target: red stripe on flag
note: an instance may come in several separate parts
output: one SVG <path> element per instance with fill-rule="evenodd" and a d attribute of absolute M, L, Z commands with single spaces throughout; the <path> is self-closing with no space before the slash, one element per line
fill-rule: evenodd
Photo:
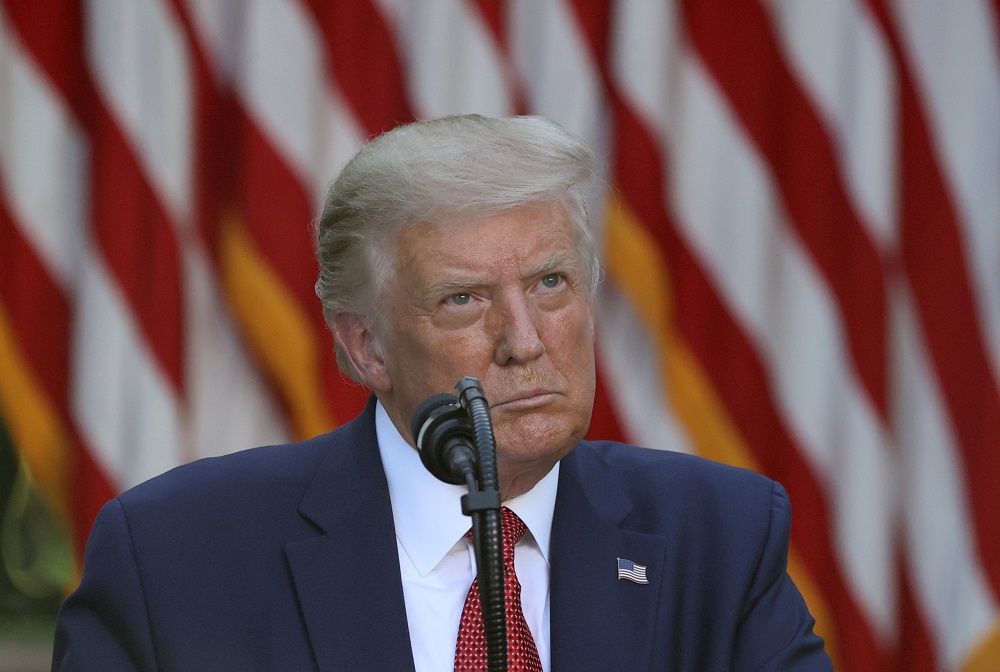
<path fill-rule="evenodd" d="M 515 70 L 513 60 L 511 56 L 509 26 L 507 11 L 511 5 L 502 3 L 498 0 L 475 0 L 474 4 L 495 41 L 497 51 L 503 58 L 502 66 L 511 96 L 510 107 L 514 114 L 529 114 L 526 92 Z"/>
<path fill-rule="evenodd" d="M 245 225 L 258 246 L 301 306 L 314 316 L 318 313 L 319 303 L 313 289 L 318 269 L 314 266 L 315 251 L 309 224 L 316 216 L 302 185 L 285 163 L 283 158 L 273 147 L 270 141 L 244 114 L 238 123 L 242 131 L 239 159 L 238 202 L 243 204 Z M 316 319 L 317 327 L 323 321 Z"/>
<path fill-rule="evenodd" d="M 188 37 L 195 68 L 196 197 L 198 201 L 199 229 L 218 269 L 221 222 L 237 213 L 262 254 L 309 319 L 318 343 L 320 360 L 316 364 L 323 373 L 324 403 L 338 422 L 343 422 L 362 408 L 367 398 L 366 390 L 344 379 L 337 368 L 332 338 L 323 320 L 319 301 L 312 290 L 318 271 L 315 259 L 315 245 L 309 224 L 315 217 L 306 189 L 245 111 L 231 90 L 219 90 L 185 3 L 180 0 L 170 0 Z M 365 90 L 383 113 L 400 108 L 380 90 Z M 312 9 L 330 12 L 344 11 L 353 16 L 366 16 L 366 9 L 356 6 L 337 8 L 318 2 Z M 271 380 L 271 389 L 282 399 L 284 391 Z M 386 79 L 393 80 L 391 65 L 380 72 Z M 367 16 L 363 24 L 369 28 L 379 17 Z M 337 58 L 335 53 L 328 58 L 328 66 L 332 67 Z M 355 84 L 365 80 L 352 70 Z M 358 57 L 364 50 L 351 50 L 351 56 Z M 409 111 L 404 111 L 403 120 L 410 119 Z M 337 49 L 346 48 L 338 42 Z"/>
<path fill-rule="evenodd" d="M 98 108 L 89 129 L 93 147 L 91 168 L 92 190 L 91 225 L 106 262 L 113 273 L 159 363 L 178 394 L 182 395 L 184 387 L 183 338 L 184 317 L 182 307 L 178 242 L 163 206 L 151 188 L 130 146 L 104 108 Z"/>
<path fill-rule="evenodd" d="M 899 622 L 900 640 L 897 648 L 898 654 L 895 659 L 893 669 L 897 672 L 936 672 L 941 668 L 938 662 L 938 656 L 930 640 L 926 623 L 915 600 L 911 582 L 909 566 L 904 559 L 900 558 L 898 575 L 900 579 L 899 592 L 900 599 L 899 610 Z"/>
<path fill-rule="evenodd" d="M 611 400 L 611 397 L 604 381 L 604 375 L 602 374 L 600 361 L 598 359 L 595 395 L 595 399 L 591 423 L 586 436 L 587 439 L 600 440 L 628 441 L 630 437 L 626 436 Z"/>
<path fill-rule="evenodd" d="M 610 41 L 610 31 L 613 19 L 611 0 L 573 0 L 574 16 L 595 57 L 595 61 L 605 73 L 609 66 L 608 57 Z"/>
<path fill-rule="evenodd" d="M 83 42 L 83 26 L 84 22 L 80 0 L 35 0 L 28 2 L 13 0 L 3 0 L 4 10 L 37 64 L 56 89 L 62 93 L 65 103 L 72 108 L 78 118 L 82 118 L 81 96 L 77 94 L 81 83 L 87 79 Z"/>
<path fill-rule="evenodd" d="M 183 317 L 177 240 L 165 211 L 147 180 L 131 147 L 102 101 L 87 72 L 78 66 L 88 62 L 83 44 L 83 21 L 77 3 L 55 3 L 50 16 L 39 19 L 40 12 L 20 11 L 11 15 L 24 44 L 55 84 L 88 133 L 91 147 L 91 209 L 88 215 L 99 247 L 122 292 L 138 319 L 139 325 L 165 375 L 178 393 L 183 393 Z M 56 30 L 61 41 L 55 41 L 48 32 Z"/>
<path fill-rule="evenodd" d="M 879 252 L 855 212 L 841 177 L 835 150 L 821 120 L 791 74 L 763 8 L 754 0 L 733 0 L 724 4 L 705 0 L 685 0 L 682 4 L 693 44 L 733 106 L 734 112 L 768 163 L 782 195 L 790 220 L 832 289 L 844 321 L 852 357 L 860 379 L 883 418 L 887 415 L 886 378 L 886 312 L 885 271 Z"/>
<path fill-rule="evenodd" d="M 303 187 L 268 140 L 245 114 L 240 114 L 237 124 L 241 131 L 239 194 L 234 201 L 242 205 L 243 222 L 258 248 L 295 298 L 311 325 L 321 348 L 321 365 L 330 409 L 339 424 L 359 413 L 369 394 L 365 389 L 345 379 L 336 365 L 332 337 L 322 315 L 321 305 L 313 289 L 318 274 L 313 237 L 309 225 L 315 216 Z"/>
<path fill-rule="evenodd" d="M 89 451 L 84 446 L 69 410 L 69 361 L 72 309 L 67 299 L 16 226 L 6 206 L 6 196 L 0 188 L 0 299 L 6 307 L 19 343 L 37 379 L 65 424 L 71 438 L 71 458 L 74 478 L 68 485 L 71 491 L 49 494 L 67 502 L 71 519 L 66 521 L 72 532 L 72 540 L 78 565 L 82 566 L 83 552 L 90 529 L 99 509 L 116 494 L 106 476 L 94 463 Z"/>
<path fill-rule="evenodd" d="M 997 61 L 993 66 L 995 71 L 1000 71 L 1000 0 L 992 0 L 991 6 L 986 9 L 992 13 L 993 23 L 993 44 L 997 46 L 997 51 L 996 53 Z"/>
<path fill-rule="evenodd" d="M 0 180 L 0 293 L 25 354 L 49 398 L 63 411 L 68 407 L 69 371 L 69 343 L 72 311 L 68 301 L 32 248 L 15 225 L 7 210 L 3 188 Z"/>
<path fill-rule="evenodd" d="M 193 170 L 191 189 L 197 230 L 217 269 L 219 230 L 222 219 L 231 207 L 238 164 L 232 157 L 237 156 L 236 150 L 237 128 L 230 121 L 238 113 L 235 99 L 231 90 L 220 86 L 220 79 L 213 73 L 208 56 L 199 40 L 187 3 L 182 0 L 168 0 L 184 33 L 192 75 L 192 105 Z"/>
<path fill-rule="evenodd" d="M 320 0 L 306 0 L 305 4 L 314 16 L 325 41 L 328 56 L 327 66 L 336 83 L 330 85 L 342 89 L 349 104 L 367 132 L 372 136 L 415 119 L 406 98 L 407 89 L 402 68 L 394 47 L 394 37 L 380 14 L 369 0 L 349 2 L 324 2 Z"/>
<path fill-rule="evenodd" d="M 976 538 L 983 567 L 996 594 L 1000 595 L 1000 492 L 1000 394 L 983 338 L 983 330 L 968 274 L 968 265 L 956 210 L 946 186 L 912 72 L 904 56 L 899 37 L 884 0 L 869 0 L 875 17 L 885 33 L 899 75 L 901 150 L 900 209 L 903 265 L 913 293 L 923 333 L 951 421 L 951 428 L 959 444 Z"/>
<path fill-rule="evenodd" d="M 70 423 L 74 447 L 73 478 L 68 495 L 73 505 L 71 512 L 72 518 L 71 524 L 74 531 L 74 541 L 78 565 L 82 568 L 85 547 L 93 524 L 101 508 L 118 494 L 118 489 L 111 484 L 101 467 L 94 461 L 92 449 L 88 448 L 81 438 L 75 423 Z"/>
<path fill-rule="evenodd" d="M 474 0 L 473 4 L 477 7 L 479 12 L 487 26 L 501 44 L 506 43 L 506 11 L 509 5 L 507 5 L 500 0 Z"/>

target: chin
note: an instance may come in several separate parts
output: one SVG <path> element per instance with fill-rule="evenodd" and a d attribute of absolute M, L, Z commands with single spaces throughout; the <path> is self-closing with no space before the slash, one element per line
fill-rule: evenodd
<path fill-rule="evenodd" d="M 526 414 L 517 418 L 512 422 L 505 422 L 495 428 L 499 460 L 508 462 L 557 461 L 573 449 L 586 432 L 587 424 L 565 418 L 553 418 L 543 414 Z"/>

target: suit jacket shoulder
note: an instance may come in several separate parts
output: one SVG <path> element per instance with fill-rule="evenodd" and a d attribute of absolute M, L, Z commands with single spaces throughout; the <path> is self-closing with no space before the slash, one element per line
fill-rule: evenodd
<path fill-rule="evenodd" d="M 393 660 L 385 669 L 408 669 L 409 646 L 389 499 L 374 432 L 372 404 L 358 419 L 333 432 L 301 443 L 259 448 L 184 465 L 125 492 L 103 508 L 90 535 L 81 585 L 65 602 L 58 617 L 53 670 L 255 670 L 364 669 L 366 661 Z M 369 572 L 380 578 L 375 583 L 364 580 Z"/>
<path fill-rule="evenodd" d="M 787 495 L 781 485 L 756 473 L 673 452 L 647 450 L 611 442 L 582 442 L 562 463 L 552 538 L 552 643 L 554 669 L 789 670 L 831 670 L 822 642 L 812 631 L 813 620 L 785 570 L 791 517 Z M 619 577 L 616 563 L 620 557 L 644 566 L 648 583 L 640 585 Z M 610 650 L 599 645 L 598 631 L 611 629 L 607 636 L 622 645 Z M 565 626 L 558 613 L 573 613 L 572 628 Z"/>

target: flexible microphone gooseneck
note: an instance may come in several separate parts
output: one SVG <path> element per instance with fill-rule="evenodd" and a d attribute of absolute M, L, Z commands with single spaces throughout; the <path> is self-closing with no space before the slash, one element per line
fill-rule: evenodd
<path fill-rule="evenodd" d="M 463 513 L 472 517 L 473 541 L 478 570 L 479 586 L 487 648 L 488 672 L 507 672 L 506 628 L 500 499 L 498 484 L 495 441 L 487 401 L 478 380 L 466 376 L 455 385 L 460 397 L 447 394 L 433 395 L 419 405 L 412 418 L 411 431 L 425 467 L 438 479 L 453 484 L 466 483 L 470 492 L 461 498 Z"/>
<path fill-rule="evenodd" d="M 479 489 L 485 494 L 492 495 L 495 499 L 483 502 L 482 508 L 472 514 L 474 522 L 478 519 L 481 538 L 477 539 L 477 559 L 480 581 L 480 590 L 487 647 L 488 671 L 507 671 L 507 650 L 504 577 L 500 502 L 495 438 L 487 401 L 483 390 L 477 378 L 466 376 L 459 380 L 456 386 L 459 402 L 471 418 L 478 458 Z M 463 510 L 469 507 L 463 497 Z"/>

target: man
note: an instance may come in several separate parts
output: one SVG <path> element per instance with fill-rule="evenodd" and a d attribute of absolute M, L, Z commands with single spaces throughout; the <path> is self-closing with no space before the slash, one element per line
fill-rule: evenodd
<path fill-rule="evenodd" d="M 683 455 L 582 440 L 590 421 L 595 386 L 593 296 L 599 269 L 583 203 L 595 176 L 590 150 L 556 126 L 536 118 L 493 119 L 467 115 L 420 122 L 396 129 L 371 142 L 344 168 L 329 195 L 319 229 L 320 276 L 317 287 L 343 370 L 374 393 L 363 414 L 343 428 L 300 444 L 263 448 L 184 466 L 125 493 L 105 506 L 90 536 L 82 584 L 60 611 L 53 668 L 68 670 L 451 670 L 465 654 L 467 601 L 476 571 L 458 498 L 463 488 L 438 482 L 421 467 L 409 426 L 416 406 L 430 394 L 451 391 L 459 377 L 472 374 L 483 383 L 495 429 L 503 504 L 528 528 L 513 555 L 532 662 L 521 670 L 831 670 L 806 608 L 785 570 L 790 514 L 783 488 L 758 475 Z"/>

